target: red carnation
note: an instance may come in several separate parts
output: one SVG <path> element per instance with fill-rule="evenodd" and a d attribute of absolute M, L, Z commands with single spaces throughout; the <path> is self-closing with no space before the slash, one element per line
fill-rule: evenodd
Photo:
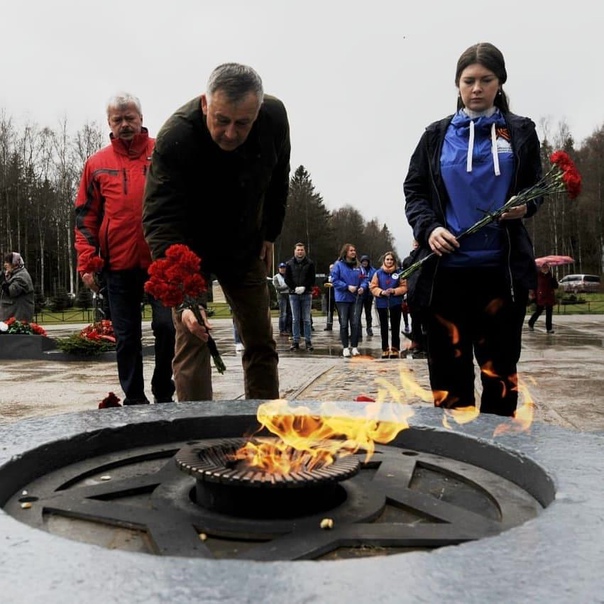
<path fill-rule="evenodd" d="M 148 270 L 149 278 L 144 287 L 145 291 L 161 302 L 165 307 L 180 307 L 181 310 L 190 309 L 199 323 L 204 326 L 204 321 L 200 311 L 198 298 L 207 290 L 206 281 L 200 273 L 201 267 L 201 259 L 184 244 L 175 244 L 166 249 L 165 258 L 154 260 Z M 219 373 L 223 373 L 226 369 L 213 338 L 209 336 L 207 344 L 216 367 Z"/>
<path fill-rule="evenodd" d="M 99 403 L 98 408 L 101 409 L 115 407 L 121 407 L 120 400 L 113 392 L 109 392 L 107 396 Z"/>
<path fill-rule="evenodd" d="M 93 273 L 97 273 L 101 272 L 104 267 L 104 261 L 100 256 L 96 256 L 91 258 L 88 264 L 89 271 Z"/>

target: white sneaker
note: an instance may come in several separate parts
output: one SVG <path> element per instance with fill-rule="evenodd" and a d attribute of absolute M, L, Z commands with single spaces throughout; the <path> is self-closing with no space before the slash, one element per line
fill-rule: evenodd
<path fill-rule="evenodd" d="M 344 348 L 343 351 L 343 356 L 346 357 L 350 357 L 351 354 L 350 349 L 346 348 Z"/>
<path fill-rule="evenodd" d="M 351 355 L 354 356 L 359 356 L 360 354 L 360 353 L 357 348 L 352 348 L 351 351 Z"/>
<path fill-rule="evenodd" d="M 236 354 L 244 351 L 244 345 L 241 343 L 237 343 L 235 347 Z"/>

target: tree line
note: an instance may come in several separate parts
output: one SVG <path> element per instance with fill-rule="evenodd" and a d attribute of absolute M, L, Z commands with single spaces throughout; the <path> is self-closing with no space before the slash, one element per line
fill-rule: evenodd
<path fill-rule="evenodd" d="M 74 246 L 74 203 L 83 166 L 87 157 L 109 142 L 97 122 L 86 123 L 77 131 L 71 132 L 65 118 L 54 129 L 31 123 L 19 125 L 2 110 L 0 114 L 0 249 L 3 255 L 13 250 L 21 253 L 42 300 L 67 292 L 76 295 L 81 286 L 77 273 Z M 555 136 L 548 136 L 547 124 L 540 124 L 546 135 L 541 139 L 544 170 L 548 170 L 550 153 L 555 149 L 564 149 L 574 159 L 583 178 L 583 191 L 577 200 L 571 202 L 563 198 L 547 200 L 536 217 L 526 222 L 534 242 L 536 255 L 561 254 L 575 257 L 573 272 L 602 273 L 604 242 L 604 189 L 603 185 L 604 125 L 577 147 L 566 125 L 561 124 Z M 385 251 L 395 250 L 394 239 L 387 225 L 365 217 L 349 204 L 330 211 L 315 188 L 310 174 L 303 165 L 292 171 L 286 216 L 282 232 L 275 244 L 275 262 L 290 259 L 296 242 L 303 241 L 320 274 L 325 273 L 338 256 L 340 248 L 346 242 L 354 243 L 359 253 L 369 255 L 374 265 Z M 401 217 L 404 202 L 401 192 Z"/>

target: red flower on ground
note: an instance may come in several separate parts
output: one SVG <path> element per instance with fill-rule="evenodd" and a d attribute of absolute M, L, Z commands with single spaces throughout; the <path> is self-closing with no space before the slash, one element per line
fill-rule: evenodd
<path fill-rule="evenodd" d="M 358 395 L 355 399 L 356 402 L 376 402 L 374 398 L 367 396 L 369 395 L 362 394 L 360 395 Z"/>
<path fill-rule="evenodd" d="M 100 409 L 116 407 L 121 407 L 120 400 L 113 392 L 109 392 L 107 396 L 99 403 L 98 408 Z"/>
<path fill-rule="evenodd" d="M 112 343 L 116 343 L 116 339 L 111 320 L 101 320 L 101 321 L 93 323 L 83 328 L 80 333 L 80 337 L 90 340 L 99 341 L 106 341 Z"/>
<path fill-rule="evenodd" d="M 7 327 L 6 334 L 25 334 L 47 336 L 45 329 L 36 323 L 25 321 L 17 321 L 14 316 L 3 322 Z"/>

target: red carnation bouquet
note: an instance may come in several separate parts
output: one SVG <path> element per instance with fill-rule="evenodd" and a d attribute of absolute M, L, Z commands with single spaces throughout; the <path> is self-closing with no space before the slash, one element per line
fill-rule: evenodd
<path fill-rule="evenodd" d="M 46 330 L 36 323 L 25 321 L 17 321 L 14 316 L 8 319 L 4 322 L 0 322 L 0 333 L 17 334 L 23 334 L 47 336 Z"/>
<path fill-rule="evenodd" d="M 552 165 L 546 174 L 535 184 L 509 199 L 503 206 L 493 212 L 487 214 L 480 220 L 457 236 L 459 240 L 478 231 L 501 217 L 501 215 L 513 208 L 520 206 L 540 197 L 557 193 L 566 192 L 570 199 L 575 199 L 581 193 L 581 176 L 574 163 L 567 153 L 559 150 L 551 154 L 550 159 Z M 399 274 L 400 279 L 405 279 L 418 270 L 424 263 L 433 258 L 436 254 L 432 252 L 421 260 L 413 264 Z"/>
<path fill-rule="evenodd" d="M 145 285 L 145 291 L 155 297 L 166 307 L 176 307 L 181 310 L 190 309 L 201 326 L 206 326 L 200 310 L 198 298 L 207 290 L 206 281 L 200 273 L 201 259 L 184 244 L 174 244 L 166 250 L 165 257 L 155 260 L 150 266 L 148 270 L 150 278 Z M 217 370 L 222 374 L 226 369 L 213 338 L 209 336 L 207 344 Z"/>

